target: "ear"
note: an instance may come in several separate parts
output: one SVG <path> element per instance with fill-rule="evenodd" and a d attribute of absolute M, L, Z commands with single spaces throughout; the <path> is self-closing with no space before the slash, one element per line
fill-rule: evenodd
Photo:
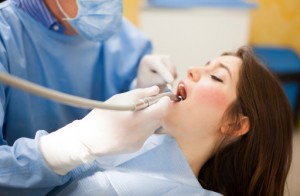
<path fill-rule="evenodd" d="M 225 123 L 221 128 L 221 132 L 224 134 L 232 136 L 237 137 L 241 136 L 245 134 L 249 131 L 250 126 L 250 122 L 248 117 L 246 116 L 240 115 L 238 120 L 237 122 L 239 123 L 235 124 L 229 123 Z"/>

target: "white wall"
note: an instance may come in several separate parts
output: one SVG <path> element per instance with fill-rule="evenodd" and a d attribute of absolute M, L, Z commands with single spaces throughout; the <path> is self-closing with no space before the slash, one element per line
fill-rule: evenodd
<path fill-rule="evenodd" d="M 145 6 L 141 9 L 140 18 L 140 27 L 142 31 L 152 39 L 154 47 L 154 53 L 166 54 L 170 55 L 174 62 L 177 64 L 179 76 L 181 79 L 186 76 L 186 71 L 188 67 L 202 65 L 212 58 L 220 55 L 223 51 L 234 50 L 238 47 L 248 43 L 248 38 L 250 22 L 250 10 L 246 9 L 220 8 L 195 8 L 177 9 L 157 8 Z"/>

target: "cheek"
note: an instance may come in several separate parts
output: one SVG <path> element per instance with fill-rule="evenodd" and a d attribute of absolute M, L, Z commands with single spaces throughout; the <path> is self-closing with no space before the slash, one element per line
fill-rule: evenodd
<path fill-rule="evenodd" d="M 194 98 L 199 104 L 208 106 L 212 106 L 215 108 L 222 109 L 226 109 L 230 103 L 228 95 L 224 92 L 219 89 L 214 88 L 210 87 L 205 87 L 201 86 L 203 87 L 197 87 L 197 89 L 195 89 L 195 96 Z"/>

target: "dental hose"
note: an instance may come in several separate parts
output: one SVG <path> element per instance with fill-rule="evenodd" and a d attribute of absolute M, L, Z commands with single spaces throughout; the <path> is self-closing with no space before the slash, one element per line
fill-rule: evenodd
<path fill-rule="evenodd" d="M 169 96 L 171 100 L 176 101 L 181 101 L 181 97 L 175 95 L 171 92 L 167 92 L 159 94 L 155 96 L 150 97 L 146 97 L 137 101 L 135 104 L 122 105 L 110 104 L 99 101 L 93 100 L 72 95 L 64 93 L 44 87 L 8 74 L 2 71 L 0 74 L 0 82 L 19 89 L 23 90 L 42 97 L 49 99 L 51 99 L 64 104 L 76 107 L 88 109 L 92 109 L 97 108 L 110 110 L 127 111 L 136 111 L 144 109 L 157 102 L 164 96 Z"/>

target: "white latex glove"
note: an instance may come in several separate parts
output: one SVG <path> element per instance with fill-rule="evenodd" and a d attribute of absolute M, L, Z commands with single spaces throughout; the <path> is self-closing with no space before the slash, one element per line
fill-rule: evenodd
<path fill-rule="evenodd" d="M 142 59 L 139 66 L 136 84 L 137 89 L 138 88 L 143 88 L 148 87 L 154 85 L 158 85 L 165 88 L 166 83 L 173 83 L 177 76 L 176 66 L 175 65 L 171 60 L 169 56 L 165 55 L 147 55 L 142 58 Z M 162 92 L 165 89 L 161 89 Z"/>
<path fill-rule="evenodd" d="M 50 134 L 40 137 L 40 150 L 47 164 L 58 174 L 64 174 L 83 163 L 87 163 L 92 161 L 98 156 L 134 152 L 141 148 L 145 141 L 155 130 L 161 126 L 163 116 L 170 101 L 169 97 L 164 97 L 157 103 L 143 110 L 135 112 L 129 111 L 113 111 L 98 109 L 94 109 L 85 117 L 81 120 L 77 120 L 58 130 Z M 157 85 L 146 89 L 138 89 L 125 93 L 113 96 L 106 103 L 125 104 L 133 103 L 144 97 L 156 95 L 159 91 Z"/>

